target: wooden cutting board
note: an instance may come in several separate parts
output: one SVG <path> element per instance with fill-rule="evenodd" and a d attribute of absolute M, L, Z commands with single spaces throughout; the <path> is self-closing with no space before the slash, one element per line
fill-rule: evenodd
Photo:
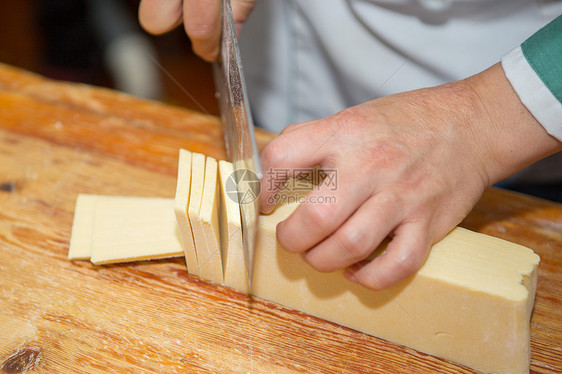
<path fill-rule="evenodd" d="M 225 157 L 221 130 L 213 117 L 86 86 L 53 82 L 11 67 L 0 65 L 0 372 L 23 372 L 27 368 L 39 373 L 83 372 L 102 373 L 207 373 L 226 372 L 275 373 L 357 373 L 378 372 L 401 373 L 473 373 L 468 368 L 338 326 L 316 318 L 200 280 L 187 274 L 183 259 L 166 260 L 97 267 L 88 262 L 70 262 L 67 257 L 75 201 L 78 193 L 173 197 L 178 150 L 182 147 L 221 159 Z M 536 302 L 532 322 L 532 372 L 562 371 L 562 205 L 490 188 L 461 226 L 532 247 L 541 257 Z M 272 136 L 258 131 L 258 142 L 262 147 Z"/>

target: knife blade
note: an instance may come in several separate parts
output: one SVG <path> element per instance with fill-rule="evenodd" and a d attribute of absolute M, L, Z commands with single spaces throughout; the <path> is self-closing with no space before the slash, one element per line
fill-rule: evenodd
<path fill-rule="evenodd" d="M 227 154 L 233 165 L 233 176 L 236 186 L 241 215 L 243 249 L 249 288 L 252 289 L 253 264 L 256 244 L 259 213 L 258 198 L 260 187 L 259 182 L 262 177 L 255 137 L 253 121 L 250 110 L 233 15 L 230 0 L 222 0 L 222 32 L 220 54 L 218 60 L 212 64 L 216 90 L 216 95 L 218 99 L 223 127 Z"/>

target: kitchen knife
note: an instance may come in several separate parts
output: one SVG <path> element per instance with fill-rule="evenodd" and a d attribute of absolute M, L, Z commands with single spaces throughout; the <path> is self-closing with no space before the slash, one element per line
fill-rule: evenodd
<path fill-rule="evenodd" d="M 254 127 L 249 105 L 231 5 L 229 0 L 222 0 L 222 31 L 220 55 L 217 61 L 213 65 L 213 70 L 217 96 L 219 103 L 227 153 L 228 157 L 232 162 L 234 171 L 232 176 L 235 181 L 241 216 L 244 258 L 246 266 L 249 290 L 252 286 L 253 264 L 256 243 L 259 214 L 258 199 L 260 188 L 261 170 L 254 132 Z"/>

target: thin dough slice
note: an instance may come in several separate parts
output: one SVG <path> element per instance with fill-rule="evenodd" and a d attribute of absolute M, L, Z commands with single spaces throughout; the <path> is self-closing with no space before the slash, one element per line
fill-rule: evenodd
<path fill-rule="evenodd" d="M 89 260 L 91 256 L 91 251 L 95 203 L 97 195 L 79 194 L 76 201 L 70 244 L 68 255 L 68 258 L 72 260 Z"/>
<path fill-rule="evenodd" d="M 192 153 L 192 159 L 190 197 L 188 207 L 188 215 L 192 230 L 194 241 L 198 262 L 198 267 L 194 270 L 192 274 L 208 279 L 212 279 L 212 273 L 210 264 L 205 262 L 207 250 L 207 244 L 205 239 L 203 226 L 199 218 L 199 214 L 201 207 L 205 175 L 205 155 L 198 153 Z"/>
<path fill-rule="evenodd" d="M 198 267 L 198 263 L 193 235 L 191 226 L 188 215 L 189 198 L 190 194 L 191 178 L 191 173 L 192 153 L 186 150 L 180 148 L 179 157 L 178 173 L 174 207 L 175 214 L 180 236 L 180 237 L 186 260 L 187 267 L 190 274 L 195 274 Z"/>
<path fill-rule="evenodd" d="M 126 262 L 151 259 L 183 256 L 183 250 L 180 243 L 174 212 L 174 200 L 166 198 L 99 196 L 95 200 L 95 208 L 93 222 L 91 260 L 95 264 L 103 264 L 119 262 Z"/>
<path fill-rule="evenodd" d="M 219 174 L 221 197 L 221 210 L 220 217 L 221 239 L 221 245 L 225 270 L 225 275 L 224 284 L 228 286 L 244 292 L 248 292 L 248 283 L 246 269 L 243 254 L 242 234 L 240 210 L 238 200 L 238 195 L 232 191 L 232 187 L 235 187 L 235 183 L 231 185 L 233 181 L 232 177 L 233 169 L 232 163 L 224 161 L 219 161 Z M 228 186 L 226 185 L 230 177 L 230 182 Z"/>
<path fill-rule="evenodd" d="M 222 253 L 220 243 L 219 212 L 220 199 L 217 181 L 218 173 L 218 168 L 217 161 L 211 157 L 207 157 L 206 161 L 203 193 L 199 215 L 199 221 L 202 228 L 206 244 L 204 256 L 200 256 L 201 253 L 198 248 L 198 257 L 201 269 L 205 269 L 205 273 L 202 272 L 202 277 L 217 283 L 223 283 L 223 276 Z M 210 267 L 210 278 L 207 274 Z"/>

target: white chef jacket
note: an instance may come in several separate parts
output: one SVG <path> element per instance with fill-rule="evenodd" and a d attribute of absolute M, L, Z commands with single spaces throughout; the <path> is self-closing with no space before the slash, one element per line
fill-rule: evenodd
<path fill-rule="evenodd" d="M 380 97 L 400 92 L 437 85 L 471 76 L 500 61 L 501 57 L 517 47 L 535 32 L 562 13 L 562 0 L 282 0 L 258 0 L 256 8 L 242 30 L 241 49 L 251 106 L 255 122 L 269 131 L 280 132 L 286 125 L 326 117 L 348 107 Z"/>

